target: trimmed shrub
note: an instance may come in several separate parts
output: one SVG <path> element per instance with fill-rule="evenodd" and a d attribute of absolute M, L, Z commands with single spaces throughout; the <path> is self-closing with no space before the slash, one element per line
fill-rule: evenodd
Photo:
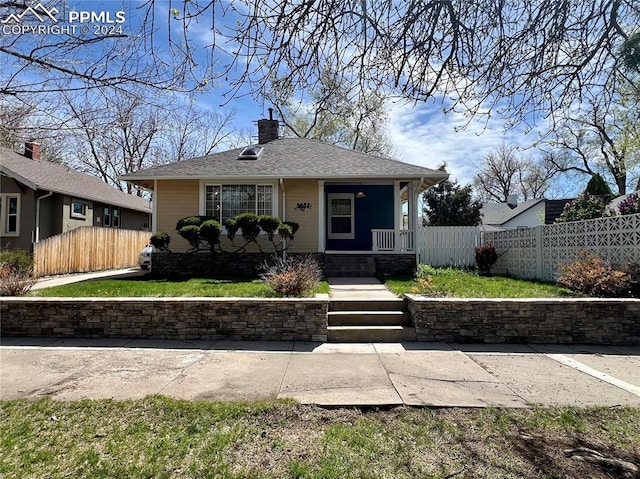
<path fill-rule="evenodd" d="M 191 246 L 193 248 L 198 249 L 201 243 L 200 238 L 200 227 L 195 225 L 186 225 L 181 228 L 178 232 L 182 238 L 184 238 Z"/>
<path fill-rule="evenodd" d="M 258 223 L 261 229 L 267 233 L 269 241 L 273 241 L 275 233 L 282 224 L 280 219 L 276 217 L 268 215 L 263 215 L 258 218 Z"/>
<path fill-rule="evenodd" d="M 628 273 L 616 269 L 607 264 L 601 257 L 591 255 L 586 251 L 581 251 L 579 255 L 579 259 L 573 262 L 560 266 L 560 273 L 557 283 L 572 290 L 588 295 L 598 297 L 611 297 L 628 296 L 632 285 L 632 279 Z"/>
<path fill-rule="evenodd" d="M 163 232 L 157 232 L 152 235 L 150 239 L 150 244 L 158 250 L 161 251 L 169 251 L 170 236 Z"/>
<path fill-rule="evenodd" d="M 220 237 L 222 228 L 219 222 L 215 220 L 206 220 L 200 227 L 199 233 L 202 238 L 209 243 L 210 246 L 217 245 L 220 241 Z"/>
<path fill-rule="evenodd" d="M 251 213 L 244 213 L 236 216 L 236 221 L 239 228 L 246 241 L 255 241 L 258 236 L 260 232 L 259 218 L 257 214 Z"/>
<path fill-rule="evenodd" d="M 490 276 L 490 271 L 493 266 L 497 261 L 499 257 L 495 248 L 491 243 L 475 248 L 475 261 L 478 267 L 478 274 L 481 276 Z"/>
<path fill-rule="evenodd" d="M 317 286 L 321 278 L 321 268 L 317 261 L 311 256 L 306 256 L 302 257 L 291 257 L 287 259 L 276 257 L 272 261 L 263 265 L 264 272 L 260 277 L 278 293 L 286 297 L 300 297 L 313 291 Z"/>
<path fill-rule="evenodd" d="M 292 239 L 294 238 L 291 225 L 285 224 L 281 224 L 278 229 L 278 235 L 284 239 Z"/>
<path fill-rule="evenodd" d="M 224 225 L 227 231 L 227 236 L 232 242 L 240 227 L 237 222 L 235 218 L 228 218 L 224 223 Z"/>
<path fill-rule="evenodd" d="M 299 229 L 299 223 L 292 221 L 284 221 L 283 224 L 289 226 L 291 230 L 291 236 L 290 236 L 293 240 L 293 237 L 297 232 Z"/>
<path fill-rule="evenodd" d="M 195 226 L 199 227 L 208 218 L 201 216 L 194 215 L 192 216 L 184 217 L 179 220 L 176 225 L 176 230 L 179 231 L 183 228 L 187 226 Z"/>

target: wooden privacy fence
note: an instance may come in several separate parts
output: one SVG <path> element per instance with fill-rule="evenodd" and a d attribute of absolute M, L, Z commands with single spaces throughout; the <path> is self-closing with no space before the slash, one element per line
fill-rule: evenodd
<path fill-rule="evenodd" d="M 133 267 L 137 265 L 138 255 L 144 247 L 148 243 L 151 233 L 145 231 L 118 229 L 99 227 L 81 227 L 71 231 L 47 238 L 34 244 L 34 268 L 36 275 L 41 276 L 106 270 Z"/>
<path fill-rule="evenodd" d="M 419 257 L 419 263 L 435 266 L 475 267 L 475 253 L 474 248 L 481 244 L 481 227 L 469 226 L 444 226 L 440 227 L 426 226 L 417 229 L 416 240 Z"/>

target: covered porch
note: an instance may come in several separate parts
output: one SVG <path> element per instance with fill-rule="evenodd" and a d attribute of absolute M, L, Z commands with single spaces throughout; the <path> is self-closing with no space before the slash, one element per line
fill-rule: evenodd
<path fill-rule="evenodd" d="M 329 254 L 364 254 L 368 253 L 383 254 L 415 254 L 415 235 L 418 219 L 417 205 L 419 194 L 427 188 L 422 180 L 386 180 L 388 181 L 350 182 L 329 182 L 319 181 L 318 200 L 321 209 L 318 213 L 319 226 L 318 251 Z"/>

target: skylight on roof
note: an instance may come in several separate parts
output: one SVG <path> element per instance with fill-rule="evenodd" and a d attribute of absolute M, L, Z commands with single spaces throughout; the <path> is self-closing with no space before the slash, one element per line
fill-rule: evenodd
<path fill-rule="evenodd" d="M 238 157 L 239 160 L 257 160 L 263 149 L 263 147 L 256 145 L 252 145 L 245 148 Z"/>

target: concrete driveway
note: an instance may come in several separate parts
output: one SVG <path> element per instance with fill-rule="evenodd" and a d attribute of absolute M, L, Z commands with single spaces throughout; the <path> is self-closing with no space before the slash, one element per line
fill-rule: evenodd
<path fill-rule="evenodd" d="M 440 343 L 390 343 L 336 344 L 328 343 L 114 340 L 60 340 L 29 338 L 1 338 L 0 343 L 0 399 L 49 397 L 59 400 L 99 399 L 135 399 L 157 394 L 186 399 L 225 401 L 292 398 L 304 403 L 325 406 L 423 406 L 500 407 L 618 405 L 640 406 L 640 347 L 532 345 L 463 345 Z"/>

